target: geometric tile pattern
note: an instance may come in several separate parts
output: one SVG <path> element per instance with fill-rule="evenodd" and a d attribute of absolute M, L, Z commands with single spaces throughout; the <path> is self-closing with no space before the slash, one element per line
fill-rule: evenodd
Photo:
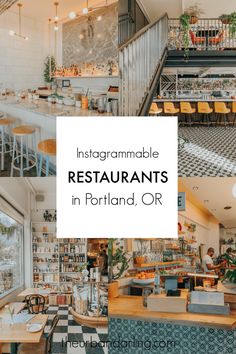
<path fill-rule="evenodd" d="M 69 311 L 69 306 L 50 306 L 47 312 L 49 316 L 48 322 L 45 328 L 45 333 L 48 332 L 53 318 L 57 313 L 60 319 L 54 333 L 53 340 L 53 350 L 52 354 L 101 354 L 108 353 L 107 343 L 108 339 L 107 328 L 91 328 L 84 326 L 79 325 L 78 323 L 74 321 L 72 316 Z"/>
<path fill-rule="evenodd" d="M 202 177 L 229 177 L 236 176 L 236 128 L 231 126 L 223 127 L 206 127 L 197 126 L 193 127 L 179 127 L 179 137 L 187 138 L 188 142 L 183 145 L 185 146 L 179 147 L 178 160 L 178 171 L 179 177 L 195 177 L 193 176 Z"/>
<path fill-rule="evenodd" d="M 129 320 L 123 319 L 109 318 L 109 354 L 141 354 L 145 353 L 154 354 L 167 354 L 171 353 L 176 354 L 236 354 L 236 330 L 227 330 L 209 327 L 191 326 L 186 326 L 177 324 L 162 322 L 149 322 Z"/>

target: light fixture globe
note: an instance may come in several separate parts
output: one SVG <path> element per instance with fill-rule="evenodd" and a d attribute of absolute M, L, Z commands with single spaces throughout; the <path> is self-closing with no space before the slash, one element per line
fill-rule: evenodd
<path fill-rule="evenodd" d="M 86 7 L 87 8 L 83 8 L 82 13 L 85 15 L 87 15 L 89 11 L 90 10 Z"/>
<path fill-rule="evenodd" d="M 76 18 L 77 16 L 77 14 L 76 13 L 72 11 L 72 12 L 69 13 L 68 17 L 72 20 Z"/>
<path fill-rule="evenodd" d="M 9 34 L 10 36 L 14 36 L 15 35 L 15 31 L 11 30 L 10 29 Z"/>
<path fill-rule="evenodd" d="M 236 197 L 236 183 L 235 183 L 232 189 L 232 193 L 235 199 Z"/>

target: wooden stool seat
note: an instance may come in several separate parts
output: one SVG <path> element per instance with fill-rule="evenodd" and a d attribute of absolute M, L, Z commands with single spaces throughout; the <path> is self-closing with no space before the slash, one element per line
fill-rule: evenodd
<path fill-rule="evenodd" d="M 30 135 L 34 133 L 35 133 L 36 129 L 35 128 L 31 126 L 26 125 L 24 126 L 19 126 L 12 129 L 12 133 L 15 135 L 19 136 Z"/>
<path fill-rule="evenodd" d="M 4 119 L 0 119 L 0 126 L 6 126 L 10 125 L 14 123 L 14 120 L 6 118 L 2 118 Z"/>
<path fill-rule="evenodd" d="M 38 147 L 39 152 L 46 155 L 55 156 L 56 154 L 56 139 L 49 139 L 39 142 Z"/>
<path fill-rule="evenodd" d="M 154 102 L 151 104 L 151 106 L 149 111 L 149 115 L 157 115 L 162 113 L 163 111 L 163 109 L 158 107 L 158 104 Z"/>

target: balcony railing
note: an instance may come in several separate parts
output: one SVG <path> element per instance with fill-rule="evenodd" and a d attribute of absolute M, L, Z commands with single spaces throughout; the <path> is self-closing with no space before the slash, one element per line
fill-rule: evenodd
<path fill-rule="evenodd" d="M 122 116 L 130 116 L 141 115 L 140 111 L 141 107 L 144 103 L 146 95 L 150 92 L 150 88 L 156 75 L 158 68 L 162 65 L 163 57 L 167 47 L 168 41 L 168 18 L 166 14 L 153 23 L 148 25 L 138 32 L 127 42 L 119 48 L 120 83 L 120 110 L 119 114 Z"/>
<path fill-rule="evenodd" d="M 210 18 L 206 19 L 200 19 L 194 24 L 190 24 L 190 28 L 188 32 L 189 43 L 188 46 L 189 50 L 229 50 L 236 49 L 236 34 L 234 37 L 231 33 L 230 28 L 230 24 L 224 23 L 218 18 Z M 168 24 L 169 24 L 168 39 L 168 46 L 169 50 L 181 50 L 186 48 L 186 44 L 184 44 L 184 32 L 181 26 L 179 19 L 169 19 Z"/>

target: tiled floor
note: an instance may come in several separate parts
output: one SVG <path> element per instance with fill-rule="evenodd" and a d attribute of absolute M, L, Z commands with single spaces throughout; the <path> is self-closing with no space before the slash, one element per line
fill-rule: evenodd
<path fill-rule="evenodd" d="M 236 176 L 236 127 L 229 126 L 225 127 L 218 127 L 195 126 L 191 127 L 179 127 L 179 136 L 188 139 L 188 142 L 183 147 L 179 149 L 179 164 L 178 168 L 179 172 L 179 177 L 193 177 L 191 176 L 204 177 L 208 176 L 212 177 L 216 176 L 221 177 L 227 177 Z"/>
<path fill-rule="evenodd" d="M 45 329 L 45 333 L 49 330 L 52 319 L 57 314 L 59 315 L 60 319 L 54 333 L 53 340 L 53 354 L 101 354 L 108 353 L 106 342 L 108 339 L 107 328 L 103 328 L 97 329 L 79 325 L 78 323 L 74 321 L 72 315 L 70 315 L 68 306 L 50 306 L 47 312 L 49 316 L 48 325 Z"/>

